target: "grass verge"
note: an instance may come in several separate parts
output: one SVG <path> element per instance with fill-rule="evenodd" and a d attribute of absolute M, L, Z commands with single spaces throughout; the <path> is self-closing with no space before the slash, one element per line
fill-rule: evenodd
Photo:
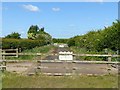
<path fill-rule="evenodd" d="M 44 54 L 48 53 L 56 47 L 53 47 L 55 46 L 50 45 L 46 46 L 36 47 L 32 49 L 26 50 L 20 53 L 39 53 Z M 35 56 L 31 55 L 23 55 L 25 56 L 13 57 L 8 57 L 5 59 L 12 60 L 36 60 L 42 58 L 44 56 L 40 56 L 34 55 Z"/>
<path fill-rule="evenodd" d="M 117 88 L 118 86 L 118 77 L 116 75 L 112 75 L 96 76 L 85 76 L 87 75 L 81 76 L 83 75 L 79 76 L 50 76 L 42 75 L 28 76 L 24 76 L 13 73 L 8 73 L 8 72 L 3 74 L 3 88 Z"/>
<path fill-rule="evenodd" d="M 76 54 L 105 54 L 105 51 L 98 52 L 94 51 L 88 51 L 84 48 L 80 48 L 73 46 L 74 47 L 70 47 L 70 50 L 74 52 Z M 106 57 L 98 57 L 84 56 L 75 56 L 76 61 L 77 60 L 81 60 L 92 61 L 106 61 L 109 59 Z M 116 57 L 112 57 L 112 61 L 118 61 L 118 58 Z M 116 54 L 116 52 L 112 51 L 109 50 L 110 53 L 112 54 Z"/>

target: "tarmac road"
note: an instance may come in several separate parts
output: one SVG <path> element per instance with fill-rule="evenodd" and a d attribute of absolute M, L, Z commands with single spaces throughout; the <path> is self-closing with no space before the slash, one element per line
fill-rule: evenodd
<path fill-rule="evenodd" d="M 64 62 L 42 62 L 41 65 L 41 69 L 37 71 L 39 72 L 46 73 L 51 73 L 53 74 L 58 73 L 62 73 L 62 74 L 66 73 L 70 73 L 83 74 L 98 74 L 96 75 L 111 74 L 109 73 L 113 74 L 117 74 L 118 70 L 117 69 L 110 66 L 110 65 L 105 64 L 85 63 L 81 62 L 77 63 L 67 62 L 62 61 Z M 55 54 L 61 51 L 69 51 L 69 48 L 61 48 L 59 47 L 52 52 Z M 54 55 L 52 56 L 48 56 L 44 59 L 47 60 L 53 60 L 57 59 L 58 61 L 58 56 L 54 56 Z M 110 68 L 112 69 L 109 69 Z"/>
<path fill-rule="evenodd" d="M 84 63 L 78 63 L 64 62 L 42 62 L 41 65 L 41 70 L 39 70 L 43 73 L 54 73 L 52 74 L 57 73 L 69 73 L 84 74 L 95 74 L 99 75 L 108 74 L 117 74 L 118 70 L 114 68 L 110 67 L 112 68 L 109 70 L 109 66 L 106 64 L 98 64 Z"/>

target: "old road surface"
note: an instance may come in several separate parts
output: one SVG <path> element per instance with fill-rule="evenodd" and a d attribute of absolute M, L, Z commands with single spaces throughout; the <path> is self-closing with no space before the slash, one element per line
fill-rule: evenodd
<path fill-rule="evenodd" d="M 110 74 L 117 74 L 118 69 L 111 67 L 111 65 L 106 64 L 102 64 L 88 63 L 80 62 L 76 63 L 68 62 L 44 62 L 40 63 L 34 62 L 26 62 L 22 63 L 8 63 L 7 65 L 7 69 L 8 71 L 12 71 L 21 73 L 25 75 L 32 75 L 38 73 L 44 73 L 49 74 L 51 73 L 53 75 L 57 73 L 67 74 L 71 73 L 74 74 L 72 73 L 81 74 L 95 74 L 99 75 Z M 69 51 L 69 49 L 67 48 L 58 48 L 60 47 L 56 48 L 50 53 L 53 54 L 58 54 L 59 51 Z M 43 61 L 46 60 L 50 60 L 50 61 L 54 60 L 58 60 L 58 56 L 53 55 L 50 55 L 46 56 L 43 60 Z M 37 68 L 39 64 L 41 68 L 39 69 L 37 69 Z"/>

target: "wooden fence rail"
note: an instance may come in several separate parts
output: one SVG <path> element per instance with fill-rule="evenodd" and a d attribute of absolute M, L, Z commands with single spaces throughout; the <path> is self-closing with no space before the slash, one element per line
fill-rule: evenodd
<path fill-rule="evenodd" d="M 112 55 L 102 54 L 71 54 L 74 56 L 85 56 L 98 57 L 120 57 L 120 55 L 116 55 L 110 54 Z M 8 55 L 20 55 L 18 56 L 23 55 L 35 55 L 37 56 L 42 55 L 61 55 L 59 54 L 48 54 L 34 53 L 17 53 L 19 54 L 15 53 L 2 53 L 3 56 Z M 65 55 L 66 55 L 66 54 L 65 53 Z"/>
<path fill-rule="evenodd" d="M 120 55 L 107 54 L 74 54 L 72 55 L 79 56 L 88 56 L 101 57 L 120 57 Z"/>
<path fill-rule="evenodd" d="M 74 61 L 68 60 L 64 61 L 60 60 L 37 60 L 38 63 L 43 63 L 41 62 L 45 63 L 44 62 L 46 63 L 49 62 L 53 63 L 51 62 L 65 62 L 78 63 L 93 63 L 106 64 L 118 64 L 120 62 L 116 61 L 109 62 L 107 61 L 84 61 L 72 60 Z"/>
<path fill-rule="evenodd" d="M 18 47 L 17 49 L 3 49 L 5 50 L 0 49 L 1 52 L 2 50 L 2 56 L 10 56 L 15 55 L 15 57 L 17 57 L 21 55 L 38 55 L 36 56 L 42 55 L 46 55 L 46 54 L 38 53 L 21 53 L 17 52 L 19 51 Z M 115 55 L 117 54 L 113 55 L 115 54 L 71 54 L 74 56 L 85 56 L 98 57 L 120 57 L 120 55 Z M 47 54 L 48 55 L 62 55 L 62 53 L 60 54 Z M 7 51 L 16 51 L 13 53 L 10 52 L 9 54 Z M 65 53 L 65 55 L 66 55 L 66 54 Z"/>
<path fill-rule="evenodd" d="M 91 74 L 89 75 L 94 74 L 94 76 L 96 72 L 96 75 L 101 73 L 103 74 L 108 73 L 106 74 L 110 73 L 109 69 L 110 71 L 113 67 L 117 69 L 118 67 L 119 62 L 115 62 L 99 61 L 68 61 L 52 60 L 39 60 L 38 63 L 38 68 L 37 66 L 38 71 L 44 74 L 51 75 L 81 75 L 81 73 L 84 73 L 84 69 L 88 70 L 88 63 L 90 67 L 89 66 L 89 70 L 91 71 Z M 99 66 L 100 64 L 101 66 L 99 67 L 102 67 L 103 64 L 104 67 L 104 64 L 107 64 L 105 68 L 103 68 L 107 71 L 106 72 L 102 72 L 102 70 L 100 68 L 98 69 L 98 66 L 97 69 L 99 70 L 101 70 L 98 72 L 97 73 L 96 68 L 94 68 L 94 66 L 96 67 L 98 63 Z M 91 69 L 92 67 L 92 70 L 90 70 Z"/>
<path fill-rule="evenodd" d="M 55 60 L 36 60 L 36 62 L 40 64 L 41 63 L 47 62 L 45 63 L 50 62 L 48 63 L 52 62 L 56 62 L 56 63 L 60 62 L 64 62 L 63 65 L 64 67 L 68 61 L 69 62 L 73 64 L 78 63 L 93 63 L 98 64 L 96 63 L 103 64 L 117 64 L 120 62 L 112 62 L 111 59 L 112 57 L 116 57 L 119 58 L 120 56 L 120 55 L 105 54 L 71 54 L 74 56 L 82 56 L 80 57 L 84 56 L 97 57 L 108 57 L 108 61 L 79 61 L 73 60 L 71 61 L 67 60 L 69 61 L 65 60 L 67 61 Z M 5 60 L 5 57 L 17 57 L 25 55 L 30 55 L 39 56 L 46 55 L 44 56 L 48 55 L 46 56 L 50 55 L 54 55 L 52 56 L 57 55 L 55 56 L 61 55 L 59 53 L 53 54 L 49 54 L 35 53 L 20 53 L 19 54 L 18 49 L 8 49 L 4 50 L 0 50 L 2 51 L 1 56 L 2 56 L 2 60 L 0 60 L 0 70 L 4 71 L 5 69 L 6 71 L 6 63 L 9 62 L 22 62 L 19 60 Z M 73 67 L 72 70 L 73 75 L 74 74 L 76 69 Z M 12 52 L 11 54 L 11 51 L 14 51 L 14 53 Z M 40 70 L 42 68 L 40 65 Z"/>
<path fill-rule="evenodd" d="M 57 56 L 62 54 L 56 53 L 56 54 L 42 54 L 42 53 L 20 53 L 18 52 L 18 48 L 17 49 L 4 49 L 4 50 L 0 49 L 2 52 L 1 54 L 2 54 L 1 56 L 2 56 L 2 59 L 5 60 L 5 57 L 18 57 L 23 55 L 35 55 L 35 56 L 42 56 L 42 55 L 45 55 L 46 56 L 47 55 L 48 56 L 48 55 L 56 55 Z M 81 56 L 82 57 L 82 56 L 90 56 L 90 57 L 108 57 L 108 60 L 111 61 L 111 59 L 112 57 L 118 57 L 119 59 L 120 55 L 112 55 L 112 54 L 72 54 L 73 56 Z M 9 51 L 14 51 L 14 53 L 9 52 Z M 8 51 L 8 52 L 7 51 Z M 8 52 L 9 52 L 9 53 Z M 66 54 L 65 54 L 66 55 Z"/>
<path fill-rule="evenodd" d="M 37 56 L 42 55 L 46 55 L 46 54 L 36 53 L 10 53 L 2 52 L 2 54 L 1 52 L 2 56 L 6 56 L 18 55 L 18 56 L 25 55 L 36 55 Z M 55 54 L 48 54 L 49 55 L 57 55 Z M 13 56 L 15 57 L 17 56 Z"/>
<path fill-rule="evenodd" d="M 53 55 L 54 57 L 54 55 L 57 56 L 62 55 L 60 54 L 48 54 L 34 53 L 2 53 L 2 59 L 5 60 L 5 57 L 17 57 L 27 55 L 40 56 L 46 56 Z M 103 54 L 71 54 L 74 56 L 82 56 L 80 57 L 84 56 L 88 57 L 86 56 L 93 57 L 108 57 L 108 61 L 111 61 L 112 57 L 115 57 L 120 58 L 120 55 L 109 55 L 105 54 L 107 55 Z"/>

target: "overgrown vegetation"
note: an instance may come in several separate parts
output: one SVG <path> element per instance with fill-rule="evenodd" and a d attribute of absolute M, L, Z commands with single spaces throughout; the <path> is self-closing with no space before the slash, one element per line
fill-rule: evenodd
<path fill-rule="evenodd" d="M 12 32 L 12 33 L 4 37 L 7 38 L 20 39 L 21 37 L 20 36 L 22 35 L 16 32 Z"/>
<path fill-rule="evenodd" d="M 28 39 L 37 40 L 43 40 L 48 44 L 52 43 L 52 36 L 44 31 L 44 27 L 40 29 L 39 28 L 36 24 L 35 26 L 34 25 L 30 26 L 30 27 L 27 34 L 28 34 Z"/>
<path fill-rule="evenodd" d="M 113 25 L 108 27 L 106 27 L 102 30 L 93 31 L 89 31 L 87 34 L 79 36 L 75 36 L 75 37 L 69 39 L 67 43 L 68 43 L 68 45 L 73 52 L 78 54 L 82 53 L 81 54 L 85 53 L 83 54 L 87 53 L 85 54 L 109 54 L 107 53 L 112 54 L 119 54 L 120 48 L 120 29 L 119 31 L 120 27 L 120 21 L 116 20 L 118 21 L 114 22 L 113 21 Z M 76 57 L 76 59 L 81 60 L 107 60 L 107 58 L 105 57 L 88 57 L 84 56 L 86 57 Z M 112 61 L 116 61 L 119 59 L 114 57 L 113 56 Z"/>
<path fill-rule="evenodd" d="M 2 39 L 2 48 L 5 49 L 9 49 L 13 48 L 11 49 L 21 48 L 22 51 L 27 49 L 31 49 L 38 46 L 39 47 L 47 44 L 46 43 L 46 42 L 42 40 L 37 40 L 23 39 L 4 39 L 6 38 Z"/>
<path fill-rule="evenodd" d="M 52 38 L 51 35 L 45 32 L 44 29 L 44 28 L 39 29 L 39 28 L 36 24 L 35 26 L 34 25 L 30 26 L 30 27 L 28 31 L 28 39 L 23 39 L 21 38 L 20 40 L 20 34 L 15 32 L 8 35 L 3 38 L 2 39 L 2 48 L 5 49 L 9 49 L 13 48 L 11 49 L 21 48 L 22 52 L 24 50 L 31 49 L 35 47 L 38 47 L 43 46 L 49 44 L 53 43 L 52 42 Z"/>
<path fill-rule="evenodd" d="M 120 21 L 117 20 L 116 22 L 113 22 L 113 25 L 108 27 L 104 27 L 106 28 L 102 30 L 93 31 L 89 31 L 87 34 L 80 36 L 76 36 L 72 38 L 69 39 L 68 44 L 70 46 L 75 46 L 79 48 L 84 48 L 88 51 L 90 52 L 91 51 L 100 52 L 107 48 L 108 49 L 110 49 L 114 51 L 120 50 L 120 36 L 119 38 L 120 34 L 120 29 L 119 31 L 120 27 Z"/>
<path fill-rule="evenodd" d="M 71 46 L 70 49 L 72 51 L 77 54 L 109 54 L 107 53 L 105 51 L 105 50 L 97 52 L 95 51 L 89 51 L 85 48 L 80 48 L 75 46 Z M 95 60 L 100 61 L 108 61 L 108 57 L 98 57 L 84 56 L 75 56 L 75 59 L 78 60 L 82 60 L 93 61 L 97 61 Z M 107 49 L 107 52 L 108 52 L 111 54 L 115 55 L 118 53 L 109 49 Z M 111 60 L 114 61 L 118 61 L 118 58 L 116 57 L 112 57 Z"/>
<path fill-rule="evenodd" d="M 57 38 L 53 38 L 53 43 L 67 43 L 69 39 L 63 39 Z"/>
<path fill-rule="evenodd" d="M 50 45 L 46 45 L 48 46 L 36 47 L 35 48 L 23 51 L 24 54 L 24 52 L 27 53 L 46 53 L 50 51 L 50 50 L 54 48 L 54 46 Z"/>
<path fill-rule="evenodd" d="M 37 53 L 46 54 L 51 52 L 49 51 L 52 51 L 55 47 L 51 45 L 49 45 L 45 46 L 37 47 L 30 49 L 25 50 L 21 53 Z M 8 59 L 12 60 L 10 59 L 17 60 L 34 60 L 41 59 L 45 57 L 45 55 L 40 56 L 34 55 L 22 55 L 24 56 L 14 57 L 6 57 L 6 59 L 10 60 Z"/>
<path fill-rule="evenodd" d="M 28 76 L 24 76 L 16 74 L 10 73 L 4 73 L 3 76 L 3 88 L 117 88 L 118 86 L 118 76 L 114 75 L 110 75 L 96 76 L 85 76 L 87 75 L 79 76 L 57 76 L 59 77 L 42 75 Z"/>

